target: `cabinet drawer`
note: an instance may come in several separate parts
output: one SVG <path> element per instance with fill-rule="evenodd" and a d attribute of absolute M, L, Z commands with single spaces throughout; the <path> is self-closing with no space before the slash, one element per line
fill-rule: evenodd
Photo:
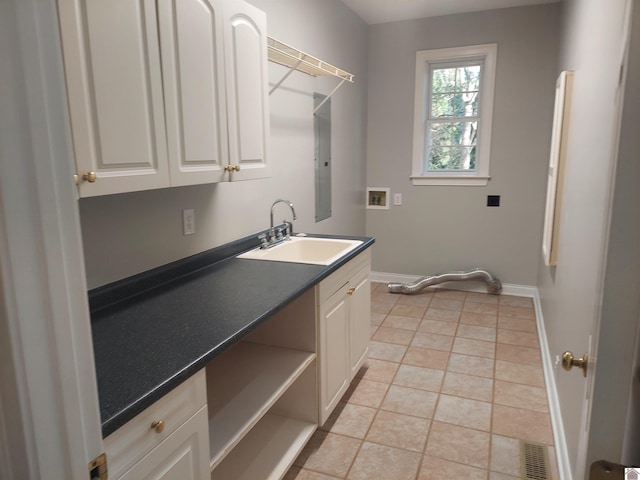
<path fill-rule="evenodd" d="M 210 480 L 207 417 L 207 407 L 202 407 L 198 412 L 183 424 L 122 476 L 117 478 L 112 476 L 113 480 L 177 480 Z"/>
<path fill-rule="evenodd" d="M 371 247 L 367 249 L 333 273 L 319 283 L 318 288 L 318 303 L 321 304 L 348 282 L 360 270 L 371 264 Z"/>
<path fill-rule="evenodd" d="M 162 442 L 187 420 L 206 404 L 206 377 L 203 369 L 184 382 L 109 436 L 104 439 L 104 445 L 111 478 L 117 478 L 145 455 Z M 164 430 L 158 434 L 152 427 L 152 423 L 159 421 L 164 422 Z"/>

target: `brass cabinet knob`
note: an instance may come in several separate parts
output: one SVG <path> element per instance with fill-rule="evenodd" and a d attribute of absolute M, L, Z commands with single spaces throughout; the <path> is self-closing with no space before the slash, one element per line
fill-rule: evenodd
<path fill-rule="evenodd" d="M 583 372 L 583 377 L 587 375 L 588 354 L 584 354 L 583 357 L 579 358 L 574 357 L 573 353 L 569 351 L 565 351 L 562 356 L 562 365 L 564 369 L 568 371 L 572 369 L 573 366 L 580 368 Z"/>
<path fill-rule="evenodd" d="M 356 289 L 355 287 L 351 287 L 347 292 L 347 295 L 353 295 L 353 293 L 354 293 Z"/>
<path fill-rule="evenodd" d="M 165 427 L 165 425 L 164 421 L 160 420 L 159 421 L 155 421 L 151 424 L 151 428 L 158 434 L 163 432 Z"/>
<path fill-rule="evenodd" d="M 237 172 L 241 171 L 240 170 L 240 166 L 239 165 L 235 165 L 234 167 L 233 165 L 233 170 Z"/>
<path fill-rule="evenodd" d="M 90 182 L 88 183 L 93 183 L 97 180 L 97 176 L 95 172 L 91 171 L 91 172 L 84 173 L 82 177 L 84 180 Z"/>

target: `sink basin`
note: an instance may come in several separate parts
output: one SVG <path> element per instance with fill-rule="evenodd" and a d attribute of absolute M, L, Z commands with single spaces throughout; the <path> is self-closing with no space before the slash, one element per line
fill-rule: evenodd
<path fill-rule="evenodd" d="M 257 248 L 244 253 L 237 256 L 237 258 L 261 260 L 299 263 L 323 265 L 329 265 L 360 245 L 363 241 L 355 240 L 351 240 L 327 238 L 295 237 L 291 237 L 291 240 L 283 242 L 275 246 L 268 249 Z"/>

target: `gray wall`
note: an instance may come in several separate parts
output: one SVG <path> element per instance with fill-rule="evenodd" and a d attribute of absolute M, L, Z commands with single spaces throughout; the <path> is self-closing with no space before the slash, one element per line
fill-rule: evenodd
<path fill-rule="evenodd" d="M 381 272 L 421 275 L 478 267 L 489 269 L 505 283 L 535 286 L 541 245 L 543 214 L 556 74 L 560 8 L 557 4 L 532 7 L 514 8 L 375 25 L 370 28 L 367 156 L 367 186 L 390 187 L 393 193 L 402 193 L 404 204 L 385 210 L 366 210 L 367 234 L 376 237 L 372 269 Z M 486 187 L 412 186 L 409 178 L 411 174 L 415 51 L 478 44 L 498 43 L 498 53 L 492 142 L 491 179 Z M 485 207 L 488 194 L 501 196 L 501 206 L 496 208 Z"/>
<path fill-rule="evenodd" d="M 271 112 L 271 140 L 272 178 L 261 180 L 159 190 L 79 200 L 89 288 L 98 286 L 268 228 L 270 204 L 277 198 L 285 198 L 294 202 L 298 215 L 294 230 L 300 232 L 364 235 L 365 231 L 364 211 L 367 25 L 338 0 L 283 0 L 279 1 L 251 0 L 250 2 L 267 13 L 268 34 L 348 71 L 356 75 L 356 84 L 344 84 L 332 99 L 333 185 L 333 214 L 331 218 L 316 224 L 314 218 L 314 184 L 313 91 L 328 94 L 338 82 L 332 78 L 312 78 L 295 71 L 270 98 Z M 183 236 L 181 210 L 195 208 L 196 235 Z M 274 83 L 286 73 L 286 68 L 270 64 L 270 82 Z M 280 205 L 277 217 L 287 212 Z"/>
<path fill-rule="evenodd" d="M 624 283 L 638 274 L 637 260 L 625 255 L 637 234 L 637 167 L 621 161 L 621 181 L 614 205 L 609 256 L 609 271 L 605 270 L 610 213 L 615 166 L 616 127 L 619 116 L 616 106 L 617 91 L 623 39 L 623 23 L 625 0 L 570 0 L 564 3 L 563 30 L 559 70 L 575 70 L 571 122 L 569 131 L 559 239 L 558 266 L 553 268 L 545 267 L 540 257 L 538 284 L 547 337 L 552 357 L 568 350 L 579 356 L 589 350 L 589 334 L 597 341 L 599 312 L 603 308 L 601 349 L 592 353 L 591 368 L 596 367 L 596 385 L 610 377 L 614 385 L 628 384 L 623 391 L 595 389 L 591 440 L 602 434 L 598 442 L 600 458 L 619 459 L 628 392 L 629 374 L 634 335 L 620 339 L 621 329 L 629 331 L 629 326 L 617 325 L 611 322 L 635 322 L 638 317 L 631 319 L 609 314 L 629 308 L 629 300 L 617 309 L 615 303 L 629 293 L 629 286 Z M 583 478 L 584 455 L 588 438 L 584 430 L 586 419 L 583 415 L 588 384 L 580 373 L 560 371 L 555 375 L 569 458 L 575 478 Z M 631 201 L 632 214 L 616 209 Z M 632 127 L 637 149 L 637 119 Z M 609 429 L 603 422 L 602 414 L 609 418 Z M 635 224 L 624 224 L 635 215 Z M 637 290 L 630 301 L 637 303 Z M 601 293 L 606 281 L 604 301 Z M 624 175 L 636 175 L 625 179 Z"/>

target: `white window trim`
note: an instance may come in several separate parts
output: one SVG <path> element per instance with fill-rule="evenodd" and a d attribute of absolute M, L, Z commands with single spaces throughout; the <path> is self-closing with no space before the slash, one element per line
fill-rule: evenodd
<path fill-rule="evenodd" d="M 492 123 L 494 97 L 497 51 L 497 43 L 480 45 L 432 50 L 425 50 L 416 52 L 416 67 L 414 109 L 413 156 L 411 182 L 416 185 L 486 186 L 490 177 L 490 159 Z M 428 113 L 427 104 L 430 92 L 428 89 L 431 64 L 444 62 L 469 60 L 476 58 L 484 58 L 484 65 L 481 80 L 480 107 L 481 125 L 477 141 L 477 170 L 470 172 L 424 172 L 424 154 L 426 147 L 426 137 L 423 131 Z"/>

